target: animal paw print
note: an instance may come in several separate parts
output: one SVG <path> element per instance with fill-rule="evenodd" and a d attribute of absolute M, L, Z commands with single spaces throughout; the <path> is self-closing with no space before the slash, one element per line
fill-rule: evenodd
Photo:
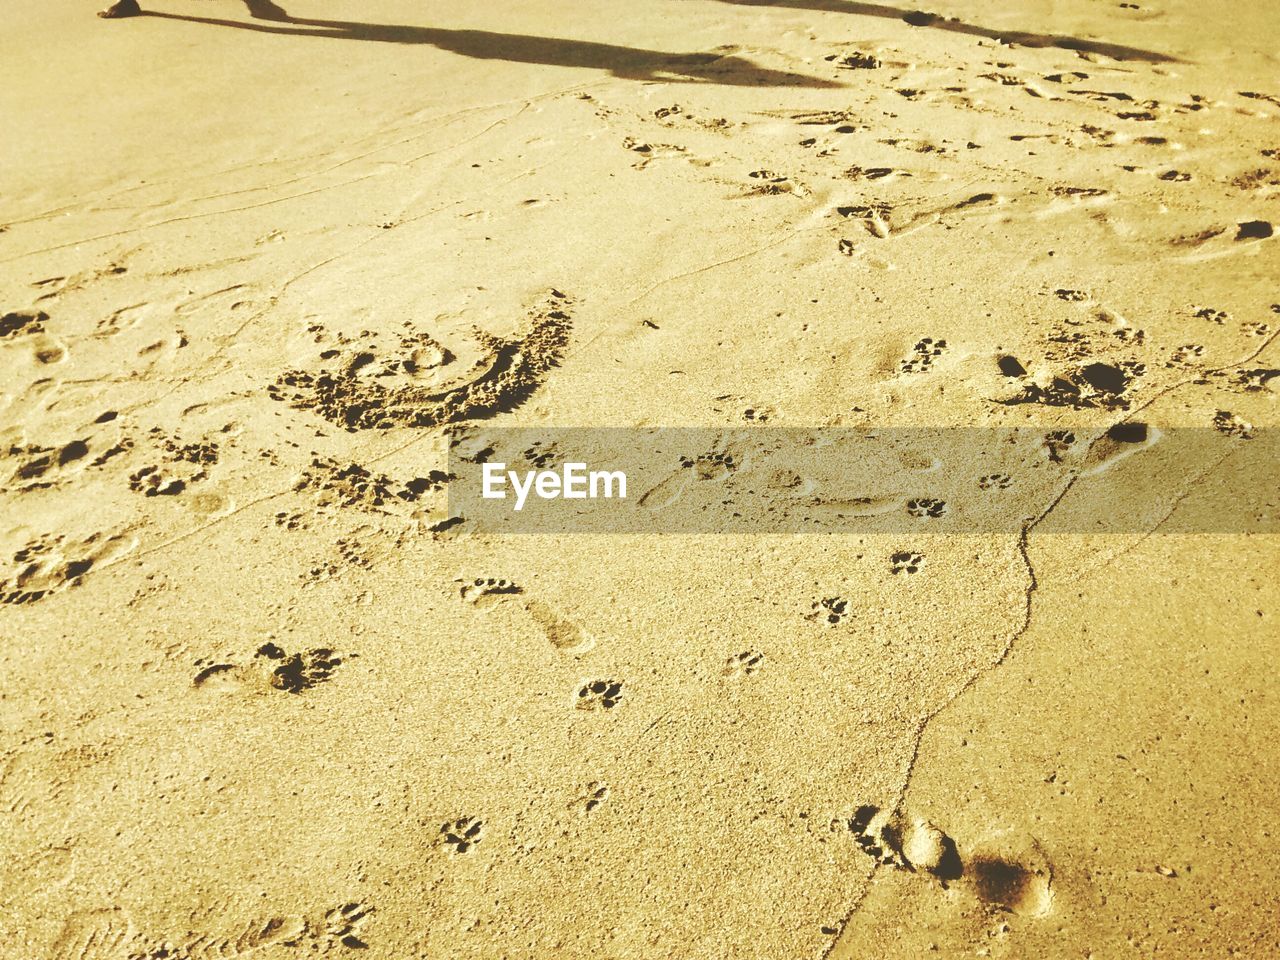
<path fill-rule="evenodd" d="M 441 840 L 446 846 L 451 846 L 453 854 L 463 854 L 481 841 L 482 835 L 482 821 L 470 816 L 464 816 L 443 824 L 440 830 Z"/>
<path fill-rule="evenodd" d="M 276 666 L 270 670 L 269 682 L 272 687 L 292 693 L 299 693 L 329 679 L 334 671 L 343 661 L 330 648 L 318 648 L 289 654 L 275 644 L 270 642 L 261 646 L 255 655 L 255 659 L 264 659 L 276 662 Z"/>
<path fill-rule="evenodd" d="M 129 476 L 130 489 L 146 496 L 172 496 L 182 493 L 188 485 L 207 479 L 209 468 L 219 461 L 219 448 L 217 443 L 209 442 L 184 444 L 171 437 L 159 436 L 159 449 L 167 466 L 146 465 Z M 158 428 L 151 430 L 152 435 L 159 433 Z"/>
<path fill-rule="evenodd" d="M 1049 459 L 1053 462 L 1058 463 L 1062 462 L 1064 455 L 1076 443 L 1076 436 L 1069 430 L 1052 430 L 1045 436 L 1045 446 L 1048 452 Z"/>
<path fill-rule="evenodd" d="M 1088 294 L 1079 290 L 1060 288 L 1054 291 L 1055 296 L 1066 302 L 1083 302 L 1089 299 Z"/>
<path fill-rule="evenodd" d="M 841 623 L 850 613 L 849 601 L 842 597 L 828 597 L 814 601 L 811 612 L 808 618 L 815 621 L 825 623 L 830 626 L 835 626 Z"/>
<path fill-rule="evenodd" d="M 622 697 L 622 682 L 611 680 L 593 680 L 582 685 L 577 694 L 576 708 L 582 710 L 609 710 L 616 706 Z"/>
<path fill-rule="evenodd" d="M 948 511 L 948 507 L 945 501 L 934 498 L 914 498 L 908 501 L 906 508 L 908 515 L 920 519 L 935 519 L 944 516 Z"/>
<path fill-rule="evenodd" d="M 1001 490 L 1008 489 L 1012 483 L 1012 479 L 1009 475 L 1001 473 L 984 475 L 978 481 L 979 488 L 983 490 Z"/>
<path fill-rule="evenodd" d="M 1238 371 L 1231 382 L 1248 392 L 1258 392 L 1267 388 L 1267 384 L 1273 379 L 1280 376 L 1280 370 L 1274 369 L 1257 368 Z"/>
<path fill-rule="evenodd" d="M 918 373 L 927 371 L 932 365 L 935 359 L 940 356 L 947 349 L 947 342 L 944 338 L 936 340 L 930 337 L 925 337 L 916 343 L 909 358 L 902 361 L 900 366 L 903 373 Z"/>
<path fill-rule="evenodd" d="M 543 469 L 563 459 L 561 454 L 552 443 L 534 442 L 522 455 L 525 460 L 533 466 L 539 469 Z"/>
<path fill-rule="evenodd" d="M 587 784 L 584 794 L 572 804 L 570 808 L 576 808 L 580 815 L 589 814 L 599 807 L 608 797 L 609 791 L 608 785 L 598 781 L 593 781 Z"/>
<path fill-rule="evenodd" d="M 899 551 L 891 555 L 891 572 L 896 575 L 900 573 L 913 574 L 917 573 L 923 565 L 923 556 L 917 553 L 906 551 Z"/>
<path fill-rule="evenodd" d="M 131 491 L 142 493 L 146 496 L 164 496 L 177 495 L 185 489 L 186 481 L 180 478 L 171 478 L 161 474 L 157 466 L 146 466 L 130 475 L 129 479 Z"/>
<path fill-rule="evenodd" d="M 95 533 L 80 541 L 71 541 L 61 536 L 52 536 L 31 542 L 14 553 L 8 574 L 0 580 L 0 604 L 21 604 L 34 603 L 55 592 L 79 585 L 94 566 L 103 566 L 132 550 L 137 542 L 120 536 L 109 536 L 104 533 Z"/>
<path fill-rule="evenodd" d="M 1225 435 L 1248 441 L 1254 437 L 1253 426 L 1243 419 L 1232 413 L 1220 410 L 1215 413 L 1213 420 L 1214 428 Z"/>
<path fill-rule="evenodd" d="M 740 467 L 740 463 L 736 460 L 732 453 L 717 451 L 700 455 L 696 458 L 680 457 L 680 467 L 687 469 L 692 468 L 696 479 L 703 480 L 720 479 L 734 472 Z"/>
<path fill-rule="evenodd" d="M 428 494 L 442 489 L 449 476 L 444 471 L 432 470 L 424 477 L 415 477 L 401 484 L 382 474 L 377 474 L 356 463 L 341 464 L 336 460 L 315 458 L 293 488 L 295 492 L 314 491 L 321 506 L 355 507 L 373 511 L 392 512 L 417 503 Z"/>
<path fill-rule="evenodd" d="M 737 677 L 749 675 L 757 671 L 763 663 L 764 655 L 754 650 L 747 650 L 732 656 L 727 659 L 723 674 L 727 676 Z"/>
<path fill-rule="evenodd" d="M 1199 344 L 1184 344 L 1175 349 L 1171 355 L 1170 360 L 1166 363 L 1166 367 L 1194 367 L 1203 355 L 1204 347 Z"/>
<path fill-rule="evenodd" d="M 1242 323 L 1242 330 L 1246 333 L 1253 336 L 1264 337 L 1268 335 L 1271 331 L 1270 327 L 1266 322 L 1253 321 Z"/>
<path fill-rule="evenodd" d="M 1204 307 L 1197 310 L 1194 315 L 1198 318 L 1203 319 L 1222 326 L 1229 317 L 1227 312 L 1213 308 L 1208 307 Z"/>
<path fill-rule="evenodd" d="M 477 578 L 468 582 L 463 582 L 460 591 L 460 595 L 463 600 L 472 604 L 479 604 L 487 598 L 494 598 L 519 594 L 523 593 L 522 588 L 510 580 L 498 578 Z"/>
<path fill-rule="evenodd" d="M 846 69 L 876 69 L 882 66 L 881 61 L 873 55 L 857 51 L 843 56 L 835 54 L 823 58 L 828 61 L 834 61 L 839 68 Z"/>
<path fill-rule="evenodd" d="M 363 949 L 369 945 L 362 939 L 361 927 L 372 908 L 358 902 L 352 902 L 334 908 L 326 912 L 324 919 L 324 937 L 331 943 L 337 943 L 352 949 Z"/>

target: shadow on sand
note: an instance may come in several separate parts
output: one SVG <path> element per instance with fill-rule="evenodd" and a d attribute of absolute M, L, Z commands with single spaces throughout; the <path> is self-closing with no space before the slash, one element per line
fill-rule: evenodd
<path fill-rule="evenodd" d="M 1144 49 L 1063 35 L 1016 31 L 999 31 L 921 11 L 914 11 L 882 4 L 866 3 L 855 0 L 720 0 L 720 2 L 744 6 L 769 6 L 851 14 L 901 20 L 911 25 L 982 37 L 1007 44 L 1031 47 L 1053 47 L 1105 56 L 1117 60 L 1156 63 L 1181 62 L 1176 57 Z"/>
<path fill-rule="evenodd" d="M 740 86 L 781 86 L 836 89 L 842 85 L 834 81 L 760 67 L 746 58 L 714 52 L 672 53 L 586 41 L 475 30 L 458 30 L 408 25 L 376 24 L 335 20 L 306 19 L 289 16 L 277 8 L 278 16 L 252 22 L 189 16 L 148 11 L 142 16 L 248 30 L 264 33 L 396 44 L 428 45 L 469 58 L 605 70 L 622 79 L 698 82 Z"/>

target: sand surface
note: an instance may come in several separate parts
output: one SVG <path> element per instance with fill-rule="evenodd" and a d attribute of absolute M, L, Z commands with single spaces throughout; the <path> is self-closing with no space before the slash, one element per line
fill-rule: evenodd
<path fill-rule="evenodd" d="M 154 0 L 155 15 L 107 23 L 82 2 L 11 0 L 4 16 L 0 204 L 0 957 L 15 960 L 367 958 L 1273 957 L 1280 954 L 1277 538 L 1257 530 L 1172 533 L 1167 524 L 1240 474 L 1233 461 L 1276 422 L 1280 188 L 1280 22 L 1272 3 L 936 0 L 928 10 L 841 0 L 643 0 L 637 3 L 286 0 L 291 22 L 262 20 L 234 0 Z M 901 533 L 499 535 L 445 520 L 450 437 L 485 427 L 1018 427 L 1071 432 L 1054 462 L 1080 473 L 1110 426 L 1133 423 L 1215 430 L 1225 449 L 1218 466 L 1133 491 L 1131 530 L 1099 536 L 1049 532 L 1056 500 L 1009 529 L 947 534 L 927 516 Z M 992 497 L 1030 479 L 984 476 Z"/>

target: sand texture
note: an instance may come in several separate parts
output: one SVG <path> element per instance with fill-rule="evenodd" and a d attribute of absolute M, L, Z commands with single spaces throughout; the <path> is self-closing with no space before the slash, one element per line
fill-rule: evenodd
<path fill-rule="evenodd" d="M 0 233 L 0 959 L 12 960 L 300 960 L 304 958 L 1067 958 L 1280 956 L 1279 540 L 1264 529 L 1182 530 L 1178 518 L 1252 493 L 1276 507 L 1275 466 L 1262 459 L 1280 388 L 1280 7 L 1222 0 L 940 0 L 916 7 L 837 0 L 644 0 L 638 3 L 284 0 L 286 14 L 233 0 L 143 0 L 148 15 L 106 22 L 71 0 L 10 0 L 4 13 Z M 1029 428 L 1046 434 L 1043 469 L 991 466 L 971 491 L 985 503 L 1022 493 L 1034 507 L 1009 527 L 951 532 L 937 505 L 914 503 L 893 532 L 660 532 L 496 534 L 448 515 L 450 448 L 498 428 Z M 1155 431 L 1124 462 L 1158 464 L 1115 502 L 1125 529 L 1096 535 L 1063 525 L 1076 484 L 1121 457 L 1115 427 L 1206 430 L 1222 454 L 1194 471 L 1160 461 Z M 751 459 L 728 441 L 632 497 L 657 510 Z M 814 480 L 801 468 L 773 473 L 737 511 L 756 519 Z"/>

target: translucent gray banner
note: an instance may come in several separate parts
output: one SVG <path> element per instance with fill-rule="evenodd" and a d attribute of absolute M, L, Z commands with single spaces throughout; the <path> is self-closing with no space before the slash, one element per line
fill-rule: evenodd
<path fill-rule="evenodd" d="M 1125 423 L 1108 428 L 814 428 L 471 428 L 452 437 L 448 509 L 451 523 L 478 533 L 963 533 L 1020 532 L 1030 526 L 1043 533 L 1280 533 L 1280 486 L 1277 482 L 1277 430 L 1255 428 L 1233 418 L 1202 429 Z"/>

